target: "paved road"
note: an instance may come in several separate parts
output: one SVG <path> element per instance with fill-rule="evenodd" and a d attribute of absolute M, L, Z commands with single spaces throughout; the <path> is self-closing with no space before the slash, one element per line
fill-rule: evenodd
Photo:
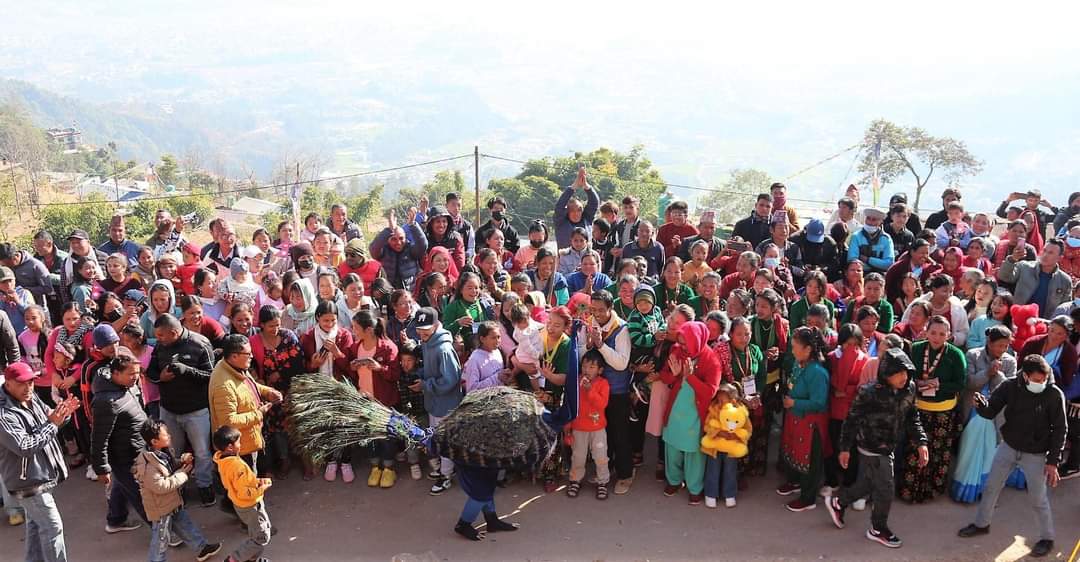
<path fill-rule="evenodd" d="M 510 520 L 522 523 L 519 532 L 497 534 L 482 543 L 471 543 L 451 533 L 465 497 L 457 486 L 441 497 L 427 496 L 428 481 L 403 480 L 392 490 L 366 488 L 366 466 L 361 466 L 355 483 L 303 482 L 297 475 L 276 483 L 267 495 L 270 518 L 280 530 L 266 552 L 273 561 L 390 560 L 406 552 L 416 556 L 398 560 L 439 561 L 514 560 L 1018 560 L 1029 552 L 1025 540 L 1038 530 L 1023 492 L 1005 490 L 991 536 L 961 541 L 954 533 L 974 516 L 974 507 L 956 504 L 945 498 L 917 507 L 895 502 L 890 527 L 906 542 L 902 548 L 892 551 L 863 538 L 870 512 L 852 513 L 844 530 L 834 528 L 823 507 L 796 515 L 783 509 L 783 499 L 773 492 L 775 474 L 751 480 L 752 489 L 739 495 L 737 509 L 688 507 L 685 493 L 665 499 L 650 469 L 642 473 L 630 494 L 597 501 L 588 487 L 574 500 L 560 492 L 544 496 L 541 487 L 519 482 L 497 492 L 496 501 L 501 513 L 517 512 Z M 69 557 L 74 561 L 145 561 L 148 533 L 142 530 L 110 536 L 103 533 L 105 508 L 101 485 L 84 480 L 80 474 L 62 485 L 57 495 L 65 523 Z M 1061 484 L 1051 496 L 1058 535 L 1056 559 L 1066 560 L 1080 536 L 1080 478 Z M 229 549 L 244 539 L 239 526 L 215 508 L 195 507 L 190 512 L 212 540 L 223 540 Z M 21 560 L 22 528 L 1 527 L 0 532 L 0 560 Z M 171 560 L 192 560 L 189 551 L 173 549 Z"/>

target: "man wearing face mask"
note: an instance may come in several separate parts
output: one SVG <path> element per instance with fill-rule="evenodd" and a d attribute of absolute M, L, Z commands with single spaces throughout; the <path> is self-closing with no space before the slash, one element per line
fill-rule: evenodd
<path fill-rule="evenodd" d="M 738 221 L 734 226 L 732 237 L 738 236 L 755 247 L 769 236 L 769 227 L 772 205 L 772 196 L 767 193 L 762 193 L 757 196 L 754 208 L 750 216 Z"/>
<path fill-rule="evenodd" d="M 499 229 L 504 234 L 504 247 L 512 253 L 515 253 L 519 248 L 519 236 L 515 229 L 510 225 L 510 221 L 506 212 L 507 202 L 501 197 L 497 196 L 488 201 L 487 206 L 491 215 L 491 219 L 477 230 L 475 240 L 483 241 L 487 240 L 489 232 L 494 229 Z"/>
<path fill-rule="evenodd" d="M 588 183 L 584 166 L 580 166 L 575 180 L 573 184 L 565 188 L 555 206 L 554 220 L 556 233 L 556 241 L 559 249 L 570 247 L 571 234 L 576 227 L 584 228 L 587 233 L 591 233 L 591 226 L 600 202 L 595 190 L 592 185 Z M 573 197 L 575 189 L 583 189 L 587 200 L 585 205 Z"/>
<path fill-rule="evenodd" d="M 1003 440 L 997 447 L 974 522 L 957 532 L 960 537 L 967 538 L 988 534 L 999 495 L 1010 473 L 1016 468 L 1021 468 L 1027 477 L 1027 494 L 1028 500 L 1038 519 L 1040 535 L 1031 552 L 1034 557 L 1044 556 L 1052 551 L 1055 537 L 1047 486 L 1056 487 L 1059 481 L 1058 470 L 1067 430 L 1064 394 L 1054 383 L 1051 367 L 1041 355 L 1031 354 L 1023 358 L 1020 366 L 1021 376 L 1004 381 L 993 392 L 988 400 L 979 393 L 975 393 L 976 411 L 980 416 L 993 420 L 1003 409 L 1005 422 L 1000 431 Z"/>
<path fill-rule="evenodd" d="M 770 190 L 773 200 L 772 211 L 774 215 L 782 211 L 786 216 L 787 222 L 792 232 L 799 231 L 799 218 L 795 209 L 786 207 L 786 198 L 787 188 L 785 184 L 777 181 L 770 186 Z"/>
<path fill-rule="evenodd" d="M 852 233 L 849 239 L 849 244 L 847 262 L 862 261 L 866 272 L 876 272 L 884 274 L 893 263 L 895 258 L 892 239 L 881 228 L 886 213 L 876 208 L 867 208 L 864 212 L 865 224 L 858 230 Z"/>

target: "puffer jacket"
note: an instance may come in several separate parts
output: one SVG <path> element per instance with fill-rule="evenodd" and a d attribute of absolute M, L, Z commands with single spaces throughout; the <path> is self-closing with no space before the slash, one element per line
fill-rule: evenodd
<path fill-rule="evenodd" d="M 1062 391 L 1055 383 L 1052 373 L 1043 392 L 1037 394 L 1027 390 L 1025 377 L 1018 376 L 1001 383 L 992 393 L 986 406 L 976 407 L 977 413 L 984 418 L 993 419 L 1004 409 L 1004 423 L 1001 428 L 1002 439 L 1012 448 L 1025 453 L 1046 455 L 1046 464 L 1055 466 L 1060 463 L 1067 430 L 1065 399 Z"/>
<path fill-rule="evenodd" d="M 182 508 L 184 504 L 182 495 L 180 491 L 189 478 L 186 472 L 176 470 L 172 456 L 162 451 L 152 451 L 146 450 L 141 453 L 136 460 L 133 473 L 139 485 L 144 509 L 149 520 L 153 522 Z"/>
<path fill-rule="evenodd" d="M 413 222 L 402 227 L 410 235 L 412 242 L 407 241 L 400 252 L 394 251 L 387 242 L 393 232 L 388 228 L 383 229 L 371 243 L 370 250 L 372 257 L 380 261 L 387 279 L 394 288 L 402 288 L 411 289 L 414 280 L 422 268 L 422 264 L 428 249 L 428 243 L 427 238 L 420 226 Z"/>
<path fill-rule="evenodd" d="M 421 377 L 425 409 L 431 416 L 444 417 L 460 403 L 463 397 L 461 382 L 461 369 L 450 333 L 443 328 L 439 328 L 422 344 L 423 366 Z"/>
<path fill-rule="evenodd" d="M 49 409 L 36 394 L 32 393 L 30 403 L 25 407 L 10 396 L 6 390 L 0 387 L 0 476 L 7 490 L 12 494 L 41 486 L 52 486 L 66 479 L 69 472 L 57 439 L 58 427 L 48 421 Z"/>
<path fill-rule="evenodd" d="M 226 424 L 240 431 L 239 455 L 243 456 L 262 449 L 264 444 L 261 430 L 262 426 L 263 414 L 259 409 L 264 397 L 268 396 L 272 389 L 254 381 L 248 372 L 241 373 L 224 360 L 220 360 L 210 376 L 209 395 L 211 423 L 212 432 Z"/>
<path fill-rule="evenodd" d="M 111 473 L 114 466 L 130 469 L 140 452 L 145 446 L 140 430 L 147 417 L 141 405 L 141 401 L 131 389 L 118 385 L 107 377 L 99 375 L 93 381 L 93 422 L 91 440 L 91 463 L 96 475 Z"/>
<path fill-rule="evenodd" d="M 910 358 L 899 349 L 890 349 L 879 360 L 877 380 L 863 385 L 854 399 L 842 428 L 838 451 L 849 451 L 853 445 L 875 454 L 891 455 L 903 434 L 913 435 L 918 443 L 925 445 L 928 441 L 915 406 L 915 386 L 912 378 L 916 369 Z M 887 374 L 907 369 L 909 377 L 905 387 L 898 390 L 892 388 L 887 381 Z"/>

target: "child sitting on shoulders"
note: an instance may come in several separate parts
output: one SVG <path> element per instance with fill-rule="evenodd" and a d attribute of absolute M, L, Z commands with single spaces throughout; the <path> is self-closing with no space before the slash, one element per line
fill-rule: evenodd
<path fill-rule="evenodd" d="M 572 432 L 572 455 L 569 484 L 566 492 L 569 497 L 577 497 L 580 492 L 581 482 L 585 475 L 587 458 L 591 452 L 596 468 L 596 499 L 605 500 L 608 496 L 607 486 L 610 478 L 605 412 L 609 397 L 609 383 L 602 375 L 605 361 L 601 353 L 594 349 L 585 353 L 581 360 L 581 367 L 578 415 L 568 427 Z"/>

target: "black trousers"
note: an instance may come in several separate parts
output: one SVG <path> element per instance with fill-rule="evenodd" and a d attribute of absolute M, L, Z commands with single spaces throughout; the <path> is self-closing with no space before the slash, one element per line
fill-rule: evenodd
<path fill-rule="evenodd" d="M 605 413 L 607 420 L 607 433 L 609 452 L 612 468 L 616 479 L 627 479 L 633 476 L 633 448 L 631 436 L 632 430 L 629 418 L 631 403 L 630 394 L 611 394 Z"/>
<path fill-rule="evenodd" d="M 829 438 L 832 445 L 832 454 L 825 460 L 825 484 L 833 488 L 841 486 L 850 487 L 855 484 L 858 474 L 859 452 L 853 447 L 850 451 L 849 464 L 847 469 L 842 468 L 839 463 L 838 456 L 840 452 L 838 445 L 840 440 L 841 429 L 844 422 L 840 420 L 830 419 L 828 429 Z"/>

